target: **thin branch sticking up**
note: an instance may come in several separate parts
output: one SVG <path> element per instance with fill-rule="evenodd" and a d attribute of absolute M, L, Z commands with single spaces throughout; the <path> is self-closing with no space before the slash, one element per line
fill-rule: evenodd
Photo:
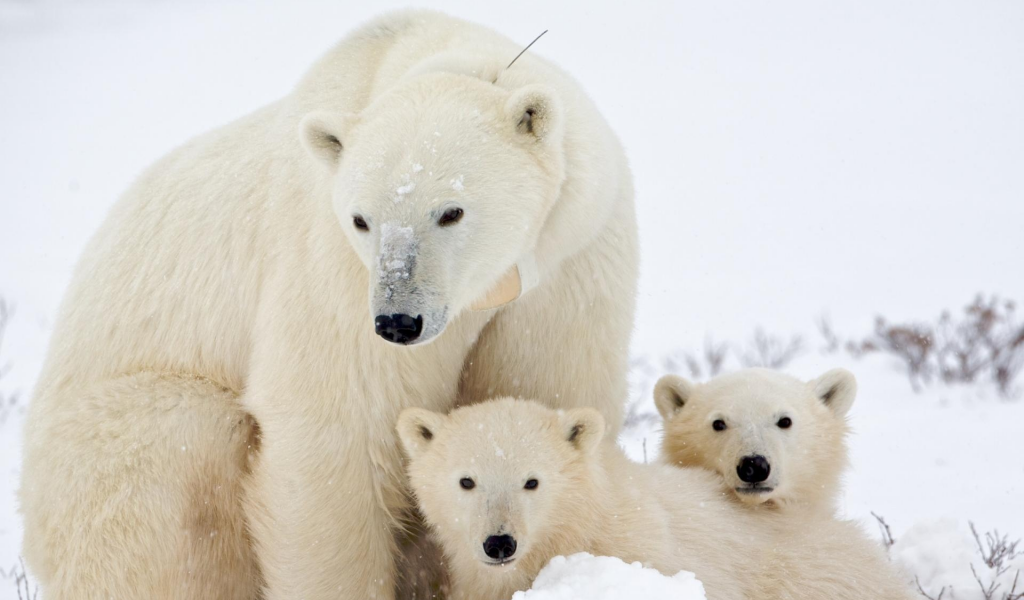
<path fill-rule="evenodd" d="M 890 526 L 887 523 L 882 517 L 872 511 L 870 514 L 878 521 L 883 543 L 886 549 L 887 550 L 895 544 L 895 540 L 892 534 Z"/>
<path fill-rule="evenodd" d="M 997 575 L 1001 575 L 1009 569 L 1009 562 L 1024 554 L 1017 549 L 1020 539 L 1010 542 L 1007 535 L 1000 535 L 998 530 L 985 533 L 985 543 L 983 547 L 981 537 L 977 531 L 973 522 L 968 522 L 982 559 L 989 568 L 996 569 Z"/>
<path fill-rule="evenodd" d="M 996 581 L 990 582 L 988 586 L 985 585 L 976 571 L 972 563 L 970 567 L 973 575 L 981 590 L 983 596 L 985 600 L 995 600 L 995 593 L 1000 586 Z"/>
<path fill-rule="evenodd" d="M 915 581 L 918 590 L 920 594 L 929 600 L 942 600 L 945 592 L 947 588 L 945 586 L 940 589 L 938 596 L 932 596 L 924 591 L 917 576 L 915 576 Z"/>
<path fill-rule="evenodd" d="M 1005 596 L 1005 600 L 1020 600 L 1024 599 L 1024 590 L 1017 592 L 1018 580 L 1020 576 L 1020 569 L 1015 574 L 1013 583 L 1010 590 Z"/>

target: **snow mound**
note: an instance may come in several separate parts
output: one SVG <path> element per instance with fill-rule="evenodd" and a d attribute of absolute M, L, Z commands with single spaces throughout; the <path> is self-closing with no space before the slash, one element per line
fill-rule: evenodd
<path fill-rule="evenodd" d="M 992 567 L 987 565 L 975 540 L 968 529 L 952 518 L 921 522 L 913 526 L 900 536 L 890 550 L 892 559 L 912 577 L 916 576 L 922 590 L 933 598 L 943 597 L 958 600 L 987 600 L 982 587 L 997 590 L 991 598 L 1002 599 L 1005 593 L 1024 593 L 1024 554 L 1008 557 L 999 565 Z M 979 532 L 982 537 L 982 544 L 988 546 L 983 533 Z"/>
<path fill-rule="evenodd" d="M 643 567 L 639 562 L 628 564 L 617 558 L 578 553 L 567 557 L 559 556 L 552 559 L 535 580 L 531 590 L 515 593 L 512 600 L 619 600 L 623 598 L 642 598 L 646 600 L 706 600 L 702 583 L 696 579 L 693 573 L 682 571 L 672 577 L 665 576 L 653 569 Z"/>

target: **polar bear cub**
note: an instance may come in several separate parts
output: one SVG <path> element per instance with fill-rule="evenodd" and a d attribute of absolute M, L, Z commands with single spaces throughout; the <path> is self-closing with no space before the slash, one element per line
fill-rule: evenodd
<path fill-rule="evenodd" d="M 612 440 L 604 440 L 605 421 L 596 410 L 584 408 L 560 412 L 531 401 L 500 399 L 460 408 L 447 415 L 413 407 L 400 413 L 397 430 L 407 455 L 411 487 L 421 509 L 448 559 L 453 599 L 506 600 L 516 591 L 528 589 L 541 569 L 555 556 L 586 552 L 640 562 L 670 576 L 682 570 L 693 571 L 704 584 L 708 597 L 724 600 L 896 599 L 913 597 L 880 551 L 851 523 L 805 515 L 798 519 L 782 511 L 757 515 L 721 494 L 719 477 L 707 470 L 632 463 Z"/>
<path fill-rule="evenodd" d="M 662 459 L 671 465 L 703 467 L 719 473 L 730 491 L 745 504 L 769 507 L 797 507 L 833 513 L 842 475 L 847 465 L 846 437 L 849 431 L 846 416 L 855 398 L 857 386 L 854 376 L 844 369 L 833 369 L 808 383 L 769 369 L 752 368 L 721 376 L 703 384 L 695 384 L 679 376 L 667 375 L 658 380 L 654 392 L 655 403 L 664 420 Z"/>

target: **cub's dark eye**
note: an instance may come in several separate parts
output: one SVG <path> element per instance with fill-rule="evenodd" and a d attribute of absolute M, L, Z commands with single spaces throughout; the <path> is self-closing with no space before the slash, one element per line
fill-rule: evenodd
<path fill-rule="evenodd" d="M 537 479 L 530 479 L 525 482 L 524 489 L 529 490 L 533 490 L 538 487 L 539 483 Z"/>
<path fill-rule="evenodd" d="M 462 488 L 468 490 L 472 490 L 475 486 L 475 482 L 470 478 L 462 478 L 459 483 Z"/>
<path fill-rule="evenodd" d="M 446 211 L 440 218 L 438 222 L 438 226 L 446 226 L 454 224 L 462 219 L 464 212 L 462 208 L 453 208 Z"/>
<path fill-rule="evenodd" d="M 368 231 L 369 227 L 363 217 L 357 215 L 353 217 L 353 223 L 356 229 L 364 231 Z"/>
<path fill-rule="evenodd" d="M 715 420 L 712 424 L 713 429 L 716 431 L 723 431 L 727 428 L 726 424 L 723 420 L 719 419 L 720 420 Z"/>
<path fill-rule="evenodd" d="M 786 429 L 790 428 L 793 424 L 791 419 L 788 417 L 782 417 L 777 423 L 778 428 Z"/>

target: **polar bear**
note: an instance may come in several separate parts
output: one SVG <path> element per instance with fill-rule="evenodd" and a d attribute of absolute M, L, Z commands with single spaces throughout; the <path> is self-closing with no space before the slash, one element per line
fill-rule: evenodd
<path fill-rule="evenodd" d="M 419 408 L 405 409 L 398 420 L 399 437 L 409 458 L 410 482 L 423 513 L 448 558 L 454 600 L 504 600 L 529 587 L 543 566 L 555 556 L 585 552 L 640 562 L 670 576 L 682 570 L 692 571 L 703 583 L 709 598 L 729 600 L 911 599 L 914 595 L 885 557 L 880 545 L 871 542 L 854 524 L 829 518 L 772 511 L 758 515 L 721 494 L 719 477 L 708 470 L 631 462 L 606 434 L 605 421 L 597 410 L 584 408 L 556 411 L 531 401 L 503 398 L 460 408 L 446 415 Z"/>
<path fill-rule="evenodd" d="M 530 51 L 508 66 L 523 46 L 477 25 L 426 10 L 390 14 L 359 28 L 326 54 L 285 98 L 182 146 L 148 170 L 118 202 L 80 260 L 65 298 L 27 421 L 21 499 L 25 522 L 24 553 L 47 598 L 387 599 L 395 595 L 395 551 L 413 517 L 394 426 L 400 410 L 411 405 L 446 410 L 498 394 L 547 398 L 555 408 L 593 407 L 614 430 L 621 420 L 637 273 L 637 244 L 630 170 L 618 140 L 579 84 Z"/>
<path fill-rule="evenodd" d="M 796 508 L 834 513 L 842 475 L 848 465 L 846 439 L 849 432 L 846 416 L 856 396 L 856 380 L 850 372 L 835 368 L 808 383 L 770 369 L 752 368 L 717 377 L 700 386 L 675 375 L 664 376 L 657 382 L 654 392 L 655 403 L 664 421 L 662 460 L 674 465 L 702 467 L 720 473 L 729 491 L 747 505 L 780 508 Z"/>

